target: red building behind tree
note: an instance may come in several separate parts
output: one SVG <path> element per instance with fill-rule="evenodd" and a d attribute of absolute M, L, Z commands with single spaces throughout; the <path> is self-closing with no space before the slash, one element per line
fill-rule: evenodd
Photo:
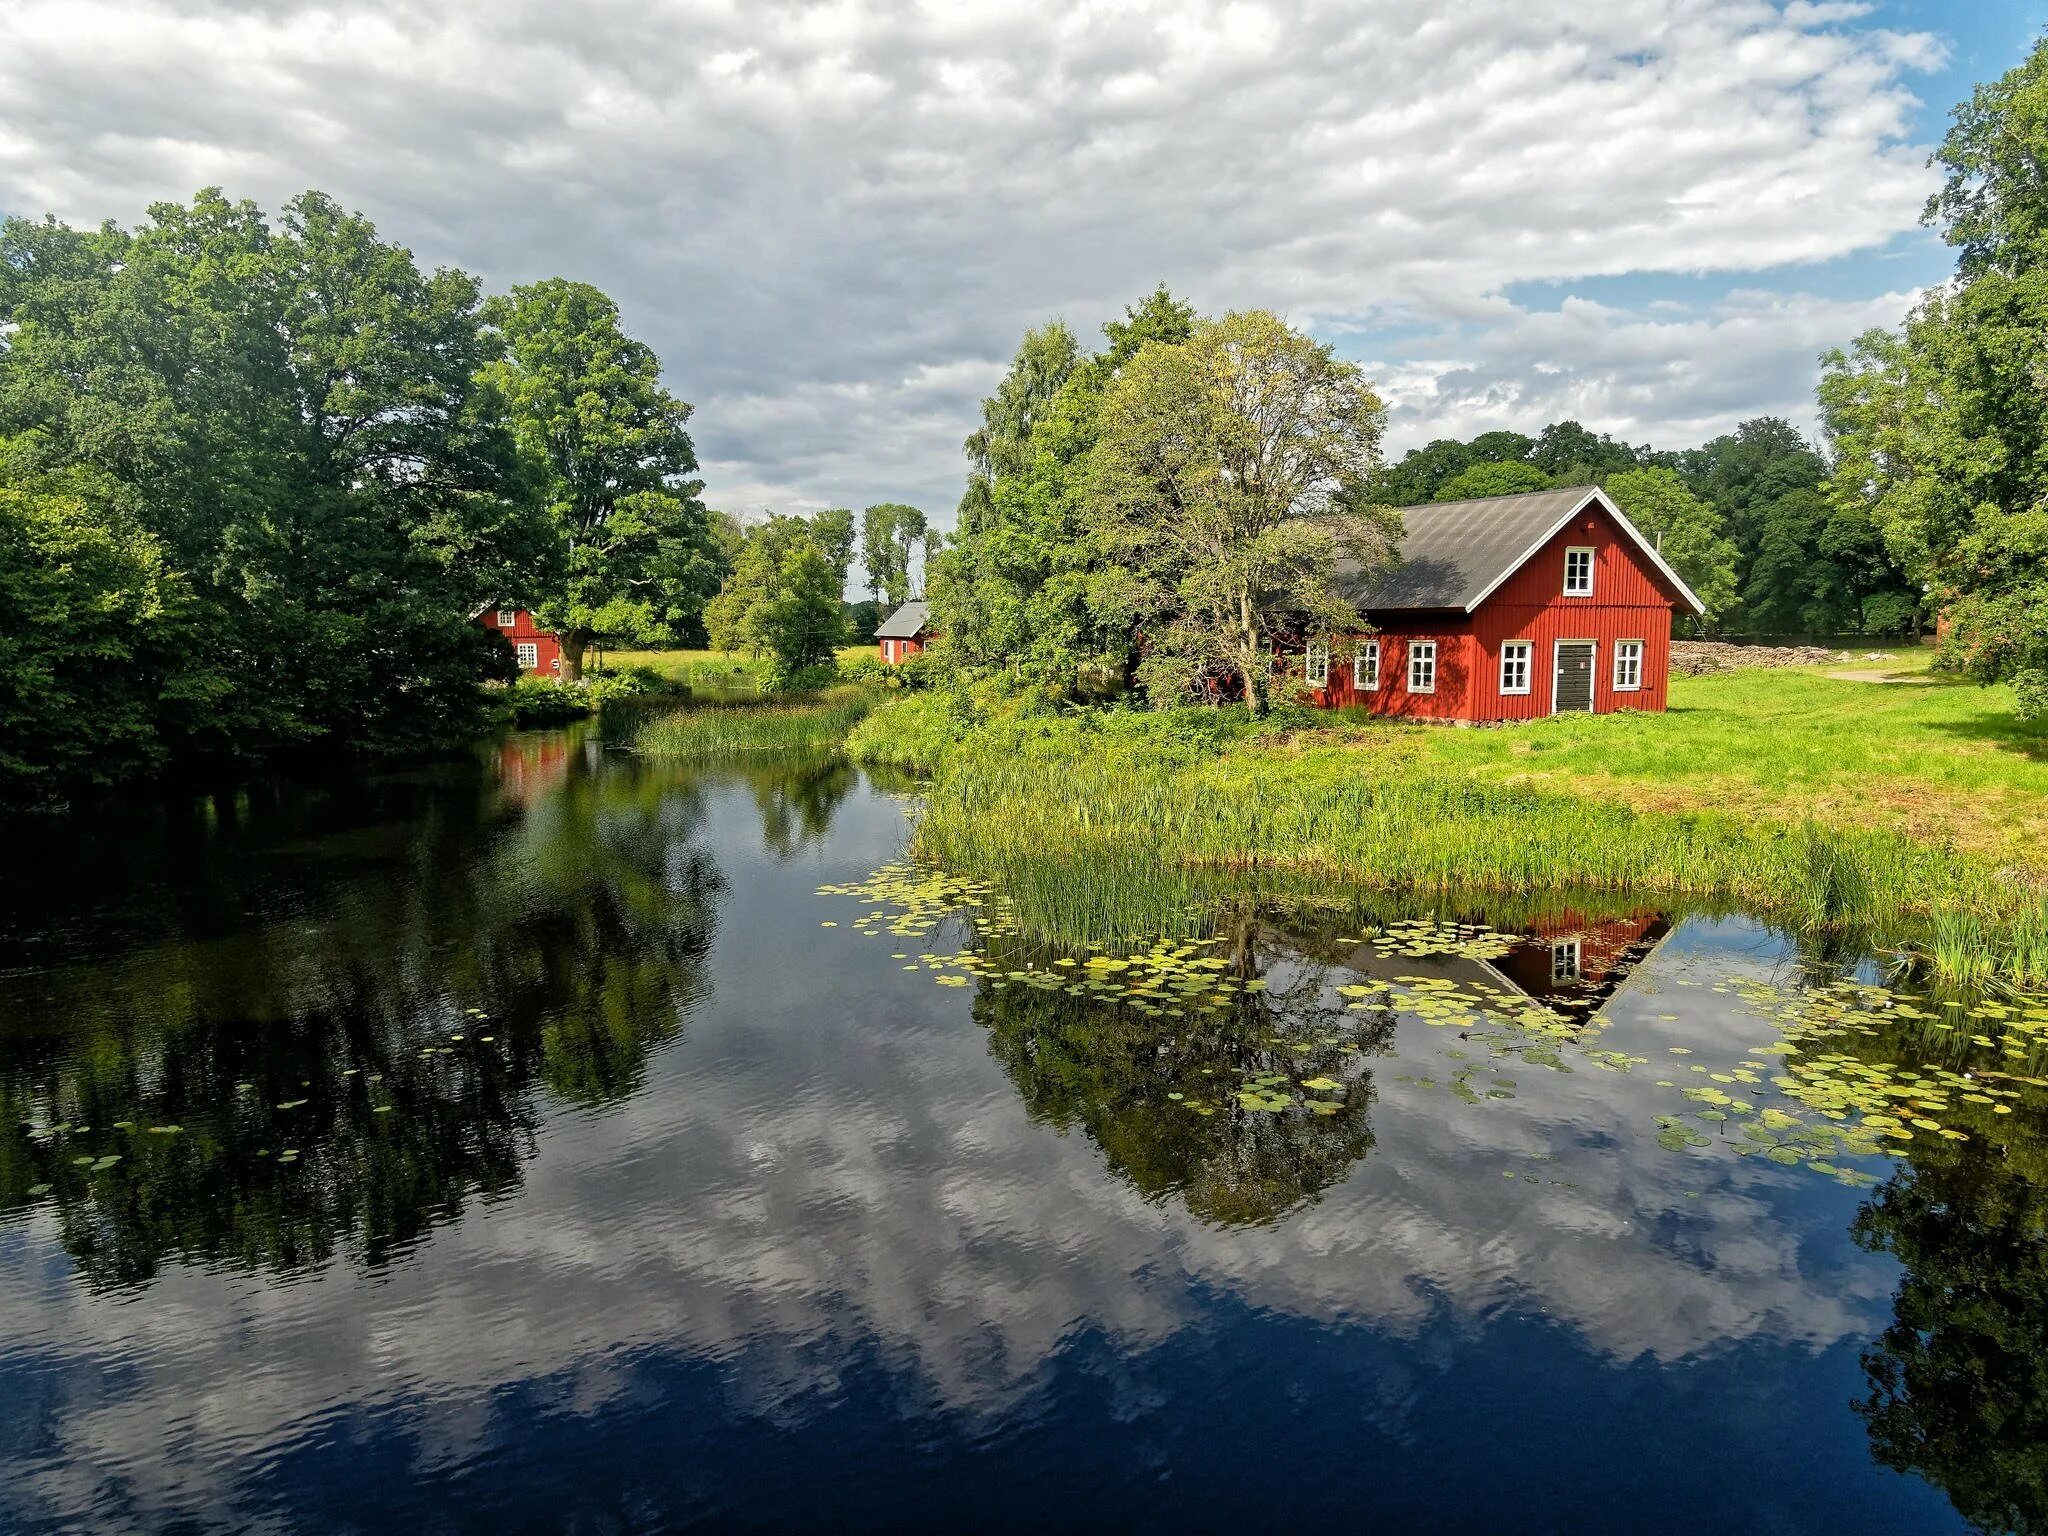
<path fill-rule="evenodd" d="M 523 608 L 487 606 L 473 615 L 479 622 L 503 635 L 513 647 L 521 672 L 553 677 L 559 674 L 562 645 L 557 632 L 539 628 L 531 612 Z"/>
<path fill-rule="evenodd" d="M 913 600 L 903 604 L 877 627 L 876 636 L 882 660 L 890 664 L 899 663 L 922 651 L 928 638 L 929 604 L 922 600 Z"/>
<path fill-rule="evenodd" d="M 1350 597 L 1377 632 L 1360 638 L 1349 663 L 1334 660 L 1328 647 L 1310 646 L 1302 660 L 1315 701 L 1326 706 L 1362 705 L 1381 715 L 1420 719 L 1498 722 L 1569 712 L 1662 711 L 1666 706 L 1673 612 L 1703 613 L 1701 602 L 1602 490 L 1582 487 L 1407 508 L 1397 566 L 1372 578 L 1352 568 Z"/>

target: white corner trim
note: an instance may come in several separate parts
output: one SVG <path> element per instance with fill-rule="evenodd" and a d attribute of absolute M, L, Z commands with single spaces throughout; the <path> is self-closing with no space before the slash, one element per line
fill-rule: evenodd
<path fill-rule="evenodd" d="M 1676 590 L 1696 614 L 1704 614 L 1704 604 L 1612 500 L 1599 488 L 1593 487 L 1566 512 L 1465 606 L 1467 614 L 1473 612 L 1589 506 L 1597 503 L 1610 515 Z"/>

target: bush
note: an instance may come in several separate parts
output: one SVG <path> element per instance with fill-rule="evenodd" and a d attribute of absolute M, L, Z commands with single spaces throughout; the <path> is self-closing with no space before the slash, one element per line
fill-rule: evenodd
<path fill-rule="evenodd" d="M 887 679 L 891 686 L 912 690 L 930 688 L 947 677 L 946 667 L 929 651 L 922 651 L 911 656 L 887 670 Z"/>
<path fill-rule="evenodd" d="M 889 673 L 889 667 L 875 653 L 867 653 L 839 664 L 839 673 L 842 679 L 851 682 L 869 683 L 886 681 Z"/>
<path fill-rule="evenodd" d="M 840 682 L 839 669 L 835 662 L 829 661 L 786 670 L 780 658 L 771 657 L 762 671 L 760 682 L 761 691 L 766 694 L 793 694 L 814 693 Z"/>
<path fill-rule="evenodd" d="M 590 715 L 594 703 L 590 690 L 557 679 L 530 676 L 517 679 L 504 690 L 504 698 L 512 723 L 522 728 L 558 725 Z"/>

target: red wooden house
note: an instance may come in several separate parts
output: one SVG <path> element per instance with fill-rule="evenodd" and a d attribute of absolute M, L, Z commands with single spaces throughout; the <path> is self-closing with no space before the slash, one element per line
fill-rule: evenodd
<path fill-rule="evenodd" d="M 538 627 L 532 613 L 525 608 L 488 606 L 477 611 L 472 617 L 503 635 L 513 647 L 521 672 L 552 676 L 558 673 L 562 650 L 558 633 Z"/>
<path fill-rule="evenodd" d="M 1567 713 L 1665 709 L 1673 612 L 1703 613 L 1701 602 L 1602 490 L 1581 487 L 1407 508 L 1397 566 L 1373 578 L 1352 570 L 1349 596 L 1377 632 L 1357 639 L 1355 659 L 1334 665 L 1329 648 L 1311 645 L 1303 661 L 1315 702 L 1328 706 L 1363 705 L 1376 713 L 1405 718 L 1493 722 Z"/>
<path fill-rule="evenodd" d="M 928 603 L 922 600 L 913 600 L 903 604 L 877 627 L 876 634 L 882 660 L 890 664 L 899 663 L 924 650 L 928 637 Z"/>

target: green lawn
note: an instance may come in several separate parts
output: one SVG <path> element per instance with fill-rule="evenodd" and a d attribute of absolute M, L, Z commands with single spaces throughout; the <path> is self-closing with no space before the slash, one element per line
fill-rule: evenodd
<path fill-rule="evenodd" d="M 1743 671 L 1673 680 L 1669 712 L 1662 715 L 1570 716 L 1490 731 L 1399 727 L 1399 737 L 1422 759 L 1496 781 L 1516 781 L 1654 809 L 1716 809 L 1786 821 L 1808 815 L 1845 827 L 1882 827 L 1956 845 L 2007 863 L 2048 870 L 2048 733 L 2017 723 L 2009 690 L 1949 680 L 1891 683 L 1842 680 L 1818 668 Z M 1859 657 L 1843 667 L 1911 676 L 1925 671 L 1924 650 L 1872 662 Z"/>

